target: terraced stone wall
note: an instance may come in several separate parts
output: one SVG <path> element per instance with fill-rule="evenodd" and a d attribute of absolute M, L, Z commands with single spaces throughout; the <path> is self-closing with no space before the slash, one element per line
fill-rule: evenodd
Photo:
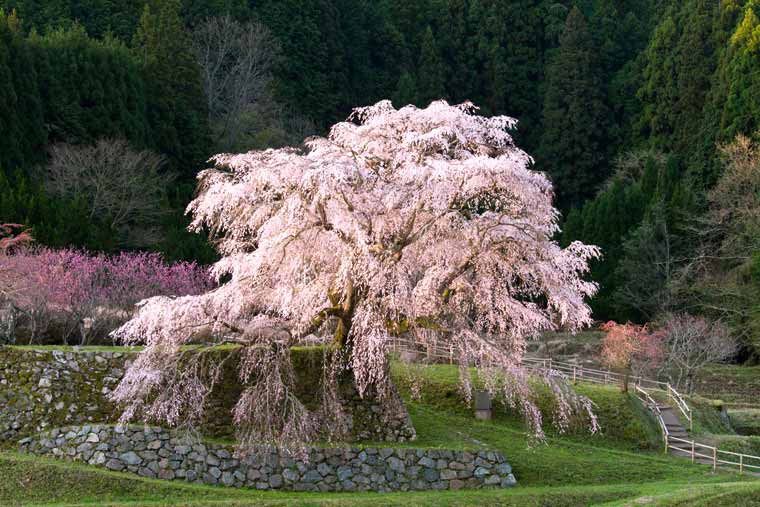
<path fill-rule="evenodd" d="M 305 456 L 271 448 L 257 450 L 243 457 L 236 456 L 233 447 L 188 440 L 164 429 L 145 427 L 120 427 L 97 425 L 86 425 L 55 429 L 20 441 L 21 451 L 37 455 L 54 456 L 120 471 L 135 473 L 146 477 L 267 490 L 326 491 L 397 491 L 500 487 L 509 487 L 516 484 L 511 468 L 502 454 L 488 451 L 462 451 L 390 448 L 330 448 L 314 447 L 304 450 Z"/>
<path fill-rule="evenodd" d="M 33 349 L 5 346 L 0 346 L 0 445 L 14 444 L 19 439 L 50 428 L 91 423 L 115 423 L 119 414 L 116 407 L 107 398 L 120 380 L 136 352 L 126 348 L 122 351 Z M 389 441 L 400 442 L 413 440 L 416 435 L 403 402 L 399 399 L 393 411 L 368 398 L 362 399 L 350 386 L 341 393 L 350 418 L 350 430 L 355 440 Z M 241 392 L 234 360 L 225 361 L 225 369 L 222 379 L 211 394 L 202 431 L 207 436 L 218 438 L 232 438 L 234 434 L 231 417 L 231 410 Z M 290 351 L 297 378 L 296 395 L 309 406 L 316 403 L 322 368 L 322 350 L 317 348 L 301 348 Z"/>
<path fill-rule="evenodd" d="M 107 399 L 107 395 L 114 389 L 125 372 L 130 354 L 118 352 L 76 352 L 56 350 L 32 350 L 9 347 L 0 347 L 0 427 L 0 441 L 14 441 L 21 437 L 50 428 L 89 422 L 103 422 L 116 420 L 115 407 Z"/>

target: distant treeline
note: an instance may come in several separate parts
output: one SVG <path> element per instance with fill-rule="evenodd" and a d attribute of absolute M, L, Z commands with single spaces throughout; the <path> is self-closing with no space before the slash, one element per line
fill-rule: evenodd
<path fill-rule="evenodd" d="M 578 239 L 603 246 L 605 257 L 595 265 L 593 276 L 603 288 L 593 303 L 598 319 L 647 320 L 671 309 L 710 313 L 712 304 L 703 300 L 689 308 L 683 296 L 695 282 L 684 270 L 706 245 L 704 222 L 717 205 L 711 192 L 731 165 L 717 147 L 732 142 L 738 134 L 753 136 L 760 125 L 760 8 L 754 0 L 267 0 L 27 0 L 0 0 L 5 13 L 0 31 L 0 162 L 5 174 L 0 190 L 0 216 L 6 221 L 22 221 L 32 226 L 39 240 L 53 245 L 73 244 L 101 250 L 117 249 L 120 243 L 75 199 L 62 203 L 46 195 L 35 168 L 46 164 L 47 148 L 52 143 L 83 144 L 105 137 L 126 138 L 135 148 L 155 151 L 166 158 L 168 168 L 179 174 L 173 191 L 166 194 L 166 209 L 180 210 L 190 197 L 193 176 L 211 154 L 224 148 L 213 134 L 201 72 L 187 42 L 207 18 L 228 15 L 240 22 L 260 22 L 278 43 L 267 92 L 278 107 L 246 114 L 265 118 L 241 146 L 261 148 L 298 136 L 272 132 L 272 114 L 297 114 L 294 130 L 324 132 L 329 125 L 345 118 L 352 108 L 390 97 L 396 105 L 424 105 L 435 98 L 476 103 L 484 114 L 506 114 L 519 118 L 517 141 L 536 158 L 536 169 L 547 171 L 555 182 L 558 204 L 565 217 L 563 243 Z M 198 239 L 182 233 L 183 221 L 179 211 L 166 215 L 164 241 L 156 247 L 172 258 L 211 258 Z M 736 275 L 737 265 L 711 266 L 750 292 L 758 280 L 742 262 L 747 275 Z M 741 326 L 760 317 L 743 301 Z M 738 257 L 754 258 L 752 243 Z M 667 246 L 667 252 L 647 248 L 653 244 Z M 724 308 L 713 313 L 722 318 L 731 313 Z"/>

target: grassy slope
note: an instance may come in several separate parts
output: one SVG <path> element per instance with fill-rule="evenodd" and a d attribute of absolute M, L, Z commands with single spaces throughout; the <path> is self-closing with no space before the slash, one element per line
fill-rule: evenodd
<path fill-rule="evenodd" d="M 728 364 L 712 364 L 703 369 L 696 383 L 696 391 L 707 398 L 722 400 L 728 404 L 760 408 L 760 399 L 758 395 L 760 391 L 760 366 L 740 366 Z M 568 333 L 546 333 L 529 344 L 529 352 L 545 357 L 551 357 L 562 360 L 566 360 L 576 356 L 581 359 L 592 359 L 599 353 L 603 333 L 595 330 L 589 330 L 572 335 Z"/>
<path fill-rule="evenodd" d="M 760 437 L 760 409 L 730 409 L 729 412 L 731 423 L 737 433 L 744 435 L 752 435 Z"/>
<path fill-rule="evenodd" d="M 566 435 L 549 435 L 548 445 L 530 446 L 520 419 L 500 410 L 494 421 L 475 421 L 460 401 L 456 385 L 457 370 L 448 366 L 435 366 L 416 373 L 422 389 L 422 400 L 408 403 L 419 437 L 414 446 L 457 448 L 493 448 L 501 450 L 513 465 L 520 486 L 512 490 L 407 493 L 391 494 L 317 494 L 258 492 L 157 481 L 75 464 L 0 452 L 0 506 L 38 505 L 202 505 L 253 506 L 283 505 L 292 506 L 323 505 L 340 506 L 441 505 L 446 506 L 483 505 L 524 506 L 623 505 L 636 498 L 652 499 L 652 503 L 664 505 L 749 505 L 743 498 L 760 498 L 760 482 L 728 484 L 743 479 L 731 474 L 713 475 L 705 468 L 688 464 L 649 449 L 656 435 L 637 403 L 614 388 L 578 386 L 597 403 L 597 412 L 605 431 L 602 435 L 590 436 L 579 428 Z M 394 373 L 404 394 L 410 385 L 408 372 L 396 366 Z M 743 497 L 731 498 L 728 504 L 714 499 L 738 489 Z M 548 418 L 552 409 L 542 400 L 544 410 Z"/>
<path fill-rule="evenodd" d="M 720 399 L 727 403 L 760 408 L 760 399 L 758 395 L 760 391 L 760 366 L 753 367 L 718 364 L 706 367 L 697 384 L 697 391 L 706 397 Z"/>
<path fill-rule="evenodd" d="M 655 482 L 638 483 L 624 478 L 612 484 L 585 486 L 521 486 L 511 490 L 503 490 L 382 494 L 338 494 L 270 493 L 164 482 L 58 461 L 0 453 L 0 506 L 58 505 L 119 505 L 164 505 L 181 506 L 214 505 L 239 506 L 310 506 L 314 505 L 347 506 L 460 506 L 477 504 L 483 506 L 538 506 L 625 505 L 629 500 L 642 497 L 656 499 L 662 497 L 662 505 L 693 505 L 685 502 L 711 498 L 715 495 L 737 490 L 747 497 L 760 497 L 760 482 L 735 482 L 737 476 L 690 474 L 674 479 L 672 471 L 667 471 Z M 621 461 L 616 467 L 625 469 L 628 463 Z M 721 505 L 716 502 L 702 505 Z"/>

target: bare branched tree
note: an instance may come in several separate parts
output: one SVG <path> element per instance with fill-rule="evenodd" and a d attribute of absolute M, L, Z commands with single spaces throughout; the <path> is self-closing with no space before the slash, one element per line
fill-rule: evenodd
<path fill-rule="evenodd" d="M 50 150 L 50 161 L 45 170 L 44 178 L 47 191 L 53 196 L 66 199 L 85 198 L 90 217 L 105 221 L 114 230 L 120 247 L 146 247 L 161 240 L 156 228 L 165 211 L 160 205 L 165 189 L 174 179 L 174 175 L 164 171 L 165 160 L 162 156 L 146 150 L 137 150 L 131 147 L 127 141 L 118 139 L 102 139 L 90 146 L 54 145 Z"/>
<path fill-rule="evenodd" d="M 738 352 L 738 343 L 731 335 L 727 326 L 717 321 L 711 321 L 705 318 L 684 314 L 667 316 L 662 327 L 658 333 L 664 343 L 664 352 L 662 365 L 663 371 L 677 388 L 691 394 L 694 390 L 695 382 L 706 364 L 728 360 Z"/>
<path fill-rule="evenodd" d="M 616 179 L 632 183 L 641 179 L 646 169 L 648 164 L 652 163 L 661 166 L 665 165 L 667 158 L 665 154 L 657 150 L 646 148 L 624 152 L 616 158 L 614 165 L 614 174 L 608 181 L 605 186 L 609 187 L 614 180 Z"/>
<path fill-rule="evenodd" d="M 208 18 L 193 31 L 193 48 L 202 71 L 208 105 L 209 119 L 216 137 L 217 148 L 224 151 L 235 148 L 245 127 L 247 113 L 256 109 L 259 101 L 268 96 L 272 78 L 271 72 L 278 49 L 278 44 L 266 27 L 258 22 L 241 23 L 228 16 Z"/>
<path fill-rule="evenodd" d="M 738 136 L 734 142 L 721 147 L 724 166 L 723 174 L 707 196 L 708 211 L 692 220 L 690 231 L 694 237 L 697 247 L 693 255 L 678 273 L 674 286 L 684 309 L 709 315 L 730 325 L 734 335 L 740 339 L 748 352 L 760 355 L 760 322 L 757 311 L 757 287 L 760 280 L 760 165 L 760 144 L 744 136 Z"/>

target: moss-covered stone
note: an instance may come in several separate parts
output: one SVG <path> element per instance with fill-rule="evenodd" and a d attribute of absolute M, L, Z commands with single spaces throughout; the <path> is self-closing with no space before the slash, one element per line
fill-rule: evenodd
<path fill-rule="evenodd" d="M 114 422 L 118 419 L 118 408 L 108 400 L 108 396 L 118 383 L 138 350 L 130 349 L 67 349 L 16 347 L 4 346 L 0 351 L 0 445 L 50 428 L 95 422 L 103 423 Z M 379 403 L 370 397 L 361 399 L 348 381 L 341 389 L 348 414 L 352 416 L 351 427 L 354 438 L 365 440 L 408 440 L 414 438 L 414 428 L 399 397 L 392 411 L 381 409 Z M 215 365 L 224 358 L 221 377 L 212 390 L 205 413 L 202 430 L 208 437 L 226 439 L 234 437 L 231 412 L 241 393 L 238 371 L 240 349 L 233 347 L 206 349 L 200 353 L 220 356 L 209 359 Z M 318 347 L 300 347 L 291 349 L 291 358 L 296 374 L 295 394 L 306 406 L 313 409 L 318 405 L 325 349 Z"/>
<path fill-rule="evenodd" d="M 511 466 L 500 452 L 485 450 L 480 451 L 378 447 L 307 447 L 295 454 L 285 449 L 265 446 L 240 454 L 230 446 L 191 439 L 185 435 L 163 429 L 140 426 L 116 427 L 105 425 L 87 425 L 58 428 L 19 441 L 19 447 L 22 452 L 43 456 L 53 456 L 153 478 L 265 490 L 322 491 L 397 491 L 503 487 L 510 487 L 516 484 Z"/>

